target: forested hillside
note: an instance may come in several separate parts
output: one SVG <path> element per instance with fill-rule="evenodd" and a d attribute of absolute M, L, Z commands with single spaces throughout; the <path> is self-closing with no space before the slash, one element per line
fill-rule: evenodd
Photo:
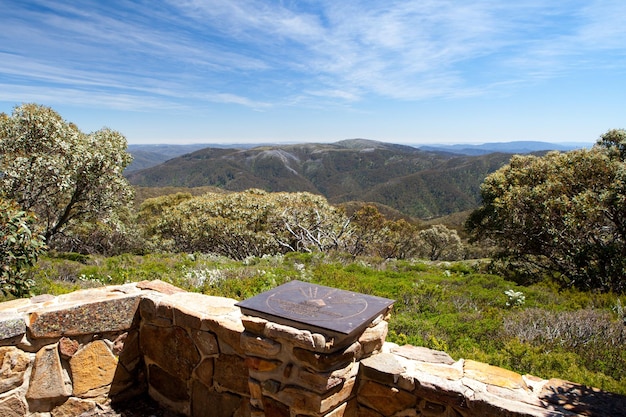
<path fill-rule="evenodd" d="M 369 140 L 356 139 L 327 144 L 306 144 L 275 146 L 264 146 L 248 149 L 207 148 L 172 159 L 160 165 L 126 174 L 132 184 L 145 187 L 164 186 L 192 187 L 213 186 L 232 191 L 241 191 L 251 188 L 259 188 L 269 191 L 305 191 L 323 195 L 332 203 L 342 203 L 352 201 L 368 201 L 386 205 L 407 215 L 422 218 L 438 217 L 478 207 L 479 201 L 479 187 L 486 176 L 508 162 L 512 155 L 497 153 L 479 156 L 462 156 L 439 152 L 427 152 L 408 146 L 388 144 Z"/>

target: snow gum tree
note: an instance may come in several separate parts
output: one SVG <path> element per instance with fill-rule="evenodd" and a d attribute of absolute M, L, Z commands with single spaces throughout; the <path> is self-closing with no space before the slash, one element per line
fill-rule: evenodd
<path fill-rule="evenodd" d="M 626 130 L 611 130 L 602 136 L 592 149 L 581 149 L 563 153 L 552 152 L 542 156 L 514 156 L 510 163 L 487 177 L 481 187 L 483 205 L 469 216 L 467 227 L 475 238 L 488 238 L 496 242 L 501 249 L 500 256 L 516 267 L 531 271 L 543 272 L 557 278 L 563 285 L 581 288 L 623 292 L 626 286 Z"/>
<path fill-rule="evenodd" d="M 109 222 L 116 209 L 129 203 L 132 198 L 132 189 L 122 174 L 125 167 L 130 163 L 132 158 L 127 151 L 126 137 L 117 132 L 106 128 L 87 134 L 82 132 L 73 124 L 66 121 L 51 108 L 36 104 L 25 104 L 15 108 L 11 115 L 0 114 L 0 192 L 7 198 L 16 201 L 23 210 L 35 213 L 42 228 L 44 237 L 49 245 L 71 228 L 85 222 Z"/>

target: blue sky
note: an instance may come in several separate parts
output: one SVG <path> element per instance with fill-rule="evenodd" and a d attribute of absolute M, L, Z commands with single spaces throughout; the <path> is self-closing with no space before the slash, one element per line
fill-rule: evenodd
<path fill-rule="evenodd" d="M 609 129 L 626 127 L 626 2 L 622 0 L 424 0 L 376 1 L 340 0 L 298 1 L 216 0 L 76 1 L 0 0 L 0 112 L 10 113 L 15 105 L 28 101 L 50 106 L 87 133 L 106 126 L 122 132 L 130 143 L 330 142 L 350 138 L 365 138 L 398 143 L 478 143 L 520 140 L 540 140 L 556 142 L 592 142 Z"/>

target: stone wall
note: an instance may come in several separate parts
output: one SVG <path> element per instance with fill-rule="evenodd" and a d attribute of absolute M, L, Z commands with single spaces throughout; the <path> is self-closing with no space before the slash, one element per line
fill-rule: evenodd
<path fill-rule="evenodd" d="M 46 295 L 0 303 L 0 417 L 69 417 L 147 394 L 164 407 L 186 416 L 199 417 L 324 416 L 328 417 L 433 416 L 571 416 L 582 415 L 615 416 L 626 415 L 626 398 L 555 379 L 543 380 L 468 360 L 454 361 L 444 353 L 423 348 L 383 343 L 388 328 L 384 317 L 378 317 L 361 333 L 339 343 L 320 334 L 242 315 L 234 300 L 186 292 L 165 283 L 154 281 L 81 291 L 56 297 Z"/>

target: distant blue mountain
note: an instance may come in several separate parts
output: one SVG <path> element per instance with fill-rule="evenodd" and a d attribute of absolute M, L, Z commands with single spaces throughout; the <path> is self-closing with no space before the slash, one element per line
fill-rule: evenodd
<path fill-rule="evenodd" d="M 562 151 L 591 147 L 594 144 L 588 143 L 553 143 L 537 141 L 514 141 L 510 142 L 501 142 L 487 143 L 476 145 L 466 144 L 444 145 L 427 145 L 415 146 L 423 151 L 446 152 L 455 154 L 475 156 L 488 154 L 498 152 L 503 153 L 522 154 L 526 154 L 534 152 L 549 151 L 553 150 Z"/>

